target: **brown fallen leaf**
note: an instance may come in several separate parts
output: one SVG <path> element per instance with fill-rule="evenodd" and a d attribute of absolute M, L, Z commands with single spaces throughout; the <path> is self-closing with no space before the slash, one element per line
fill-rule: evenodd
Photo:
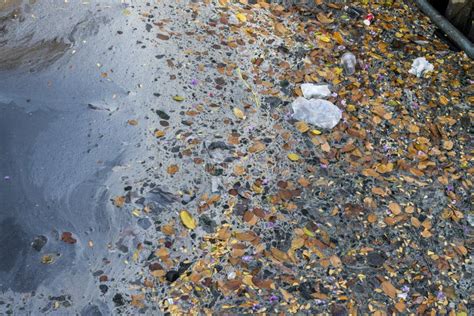
<path fill-rule="evenodd" d="M 179 170 L 179 166 L 178 166 L 174 164 L 169 166 L 168 166 L 167 170 L 168 174 L 172 175 L 178 172 Z"/>
<path fill-rule="evenodd" d="M 395 304 L 395 308 L 396 308 L 398 312 L 403 313 L 405 311 L 406 307 L 405 303 L 402 301 L 400 301 Z"/>
<path fill-rule="evenodd" d="M 278 22 L 274 26 L 276 32 L 282 35 L 286 34 L 288 30 L 287 29 L 283 24 Z"/>
<path fill-rule="evenodd" d="M 143 302 L 144 298 L 145 300 L 145 295 L 143 294 L 138 294 L 136 295 L 131 295 L 132 301 L 131 300 L 131 305 L 138 308 L 141 308 L 145 306 Z"/>
<path fill-rule="evenodd" d="M 304 122 L 303 121 L 299 121 L 295 123 L 295 127 L 298 128 L 296 129 L 302 133 L 304 133 L 308 131 L 309 130 L 309 126 Z"/>
<path fill-rule="evenodd" d="M 384 281 L 381 283 L 381 287 L 385 294 L 393 299 L 395 299 L 397 295 L 397 291 L 390 281 Z"/>
<path fill-rule="evenodd" d="M 69 244 L 74 244 L 78 241 L 76 239 L 72 237 L 72 233 L 68 232 L 63 232 L 61 236 L 61 240 L 66 243 Z"/>
<path fill-rule="evenodd" d="M 252 153 L 257 153 L 262 151 L 266 149 L 266 145 L 263 142 L 257 141 L 249 148 L 249 152 Z"/>
<path fill-rule="evenodd" d="M 373 187 L 371 190 L 373 194 L 379 195 L 384 197 L 388 195 L 387 194 L 383 188 L 377 187 Z"/>
<path fill-rule="evenodd" d="M 388 206 L 388 207 L 393 214 L 395 215 L 399 215 L 401 212 L 402 211 L 400 205 L 398 203 L 394 202 L 390 202 Z"/>
<path fill-rule="evenodd" d="M 113 203 L 115 206 L 120 208 L 124 206 L 125 202 L 125 196 L 118 196 L 113 199 Z"/>
<path fill-rule="evenodd" d="M 335 19 L 331 19 L 329 18 L 321 12 L 317 14 L 317 17 L 318 21 L 324 24 L 329 24 L 335 21 L 333 20 Z"/>
<path fill-rule="evenodd" d="M 452 141 L 448 140 L 444 140 L 443 143 L 443 148 L 447 150 L 451 150 L 453 148 L 454 144 Z"/>
<path fill-rule="evenodd" d="M 331 148 L 330 150 L 330 146 L 328 142 L 326 142 L 321 145 L 321 149 L 325 152 L 330 152 Z"/>
<path fill-rule="evenodd" d="M 163 40 L 168 40 L 171 38 L 167 35 L 163 34 L 157 34 L 157 38 Z"/>
<path fill-rule="evenodd" d="M 284 252 L 274 247 L 272 247 L 271 250 L 272 256 L 279 261 L 283 263 L 284 262 L 288 261 L 289 259 L 288 255 Z"/>

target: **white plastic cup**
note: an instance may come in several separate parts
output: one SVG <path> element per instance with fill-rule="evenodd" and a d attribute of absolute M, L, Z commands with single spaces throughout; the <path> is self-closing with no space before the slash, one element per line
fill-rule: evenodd
<path fill-rule="evenodd" d="M 344 70 L 345 74 L 349 76 L 354 74 L 355 73 L 356 63 L 357 62 L 356 59 L 355 55 L 349 52 L 347 52 L 343 54 L 341 58 L 341 63 Z"/>

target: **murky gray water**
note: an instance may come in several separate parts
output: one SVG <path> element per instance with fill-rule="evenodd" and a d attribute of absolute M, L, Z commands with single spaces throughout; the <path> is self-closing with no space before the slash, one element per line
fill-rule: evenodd
<path fill-rule="evenodd" d="M 141 154 L 141 149 L 131 142 L 140 133 L 127 127 L 126 122 L 135 110 L 129 105 L 133 103 L 133 88 L 123 82 L 116 82 L 105 74 L 115 70 L 121 75 L 131 70 L 122 63 L 131 64 L 130 47 L 132 42 L 121 40 L 117 31 L 125 24 L 122 4 L 118 2 L 99 1 L 95 4 L 69 3 L 62 1 L 34 1 L 18 4 L 14 0 L 1 3 L 0 37 L 0 313 L 43 312 L 55 309 L 51 304 L 76 304 L 88 314 L 99 308 L 94 306 L 101 292 L 95 283 L 94 272 L 102 268 L 114 251 L 110 244 L 129 226 L 125 216 L 113 208 L 110 202 L 110 192 L 116 188 L 126 173 L 134 173 L 126 165 Z M 61 240 L 62 232 L 71 232 L 77 241 L 73 246 Z M 121 270 L 120 261 L 109 264 L 109 270 Z M 44 263 L 44 256 L 48 256 L 52 262 Z M 107 312 L 108 307 L 102 306 L 100 310 Z"/>

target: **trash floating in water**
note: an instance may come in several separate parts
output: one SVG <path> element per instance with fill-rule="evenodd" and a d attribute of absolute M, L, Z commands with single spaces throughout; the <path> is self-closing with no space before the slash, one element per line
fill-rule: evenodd
<path fill-rule="evenodd" d="M 430 63 L 427 61 L 425 57 L 420 57 L 418 58 L 417 58 L 413 61 L 411 69 L 409 71 L 410 74 L 414 74 L 418 77 L 420 77 L 426 73 L 434 70 L 434 66 Z"/>
<path fill-rule="evenodd" d="M 335 127 L 342 118 L 342 111 L 336 106 L 331 102 L 321 99 L 312 99 L 308 100 L 299 96 L 292 104 L 292 108 L 294 112 L 293 117 L 295 119 L 309 123 L 317 126 L 323 128 L 331 129 Z"/>
<path fill-rule="evenodd" d="M 344 69 L 344 73 L 347 75 L 351 75 L 355 73 L 356 63 L 357 62 L 356 59 L 355 55 L 349 52 L 344 53 L 341 58 L 341 63 Z"/>
<path fill-rule="evenodd" d="M 328 86 L 329 85 L 318 85 L 310 83 L 305 83 L 301 85 L 301 88 L 303 95 L 306 99 L 315 98 L 323 98 L 327 97 L 331 95 L 331 92 Z"/>

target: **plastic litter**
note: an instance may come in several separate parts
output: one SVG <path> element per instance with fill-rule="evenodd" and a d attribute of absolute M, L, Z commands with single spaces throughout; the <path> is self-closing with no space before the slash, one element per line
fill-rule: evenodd
<path fill-rule="evenodd" d="M 434 70 L 434 66 L 430 63 L 427 61 L 425 57 L 421 57 L 417 58 L 413 61 L 411 69 L 409 71 L 410 74 L 413 74 L 419 77 L 423 76 L 425 73 L 430 72 Z"/>
<path fill-rule="evenodd" d="M 375 17 L 372 13 L 369 13 L 366 17 L 363 22 L 366 26 L 370 26 Z"/>
<path fill-rule="evenodd" d="M 302 97 L 298 97 L 292 104 L 292 108 L 294 113 L 292 118 L 309 123 L 321 128 L 332 129 L 338 124 L 342 117 L 342 111 L 336 106 L 332 103 L 326 100 L 320 99 L 311 99 L 309 100 Z"/>
<path fill-rule="evenodd" d="M 327 97 L 331 95 L 331 91 L 329 89 L 328 85 L 318 85 L 310 83 L 305 83 L 301 85 L 301 88 L 303 95 L 306 99 L 315 98 L 323 98 Z"/>
<path fill-rule="evenodd" d="M 351 75 L 355 73 L 356 61 L 357 63 L 355 55 L 349 52 L 344 53 L 341 58 L 341 63 L 344 69 L 344 71 L 346 75 Z"/>

